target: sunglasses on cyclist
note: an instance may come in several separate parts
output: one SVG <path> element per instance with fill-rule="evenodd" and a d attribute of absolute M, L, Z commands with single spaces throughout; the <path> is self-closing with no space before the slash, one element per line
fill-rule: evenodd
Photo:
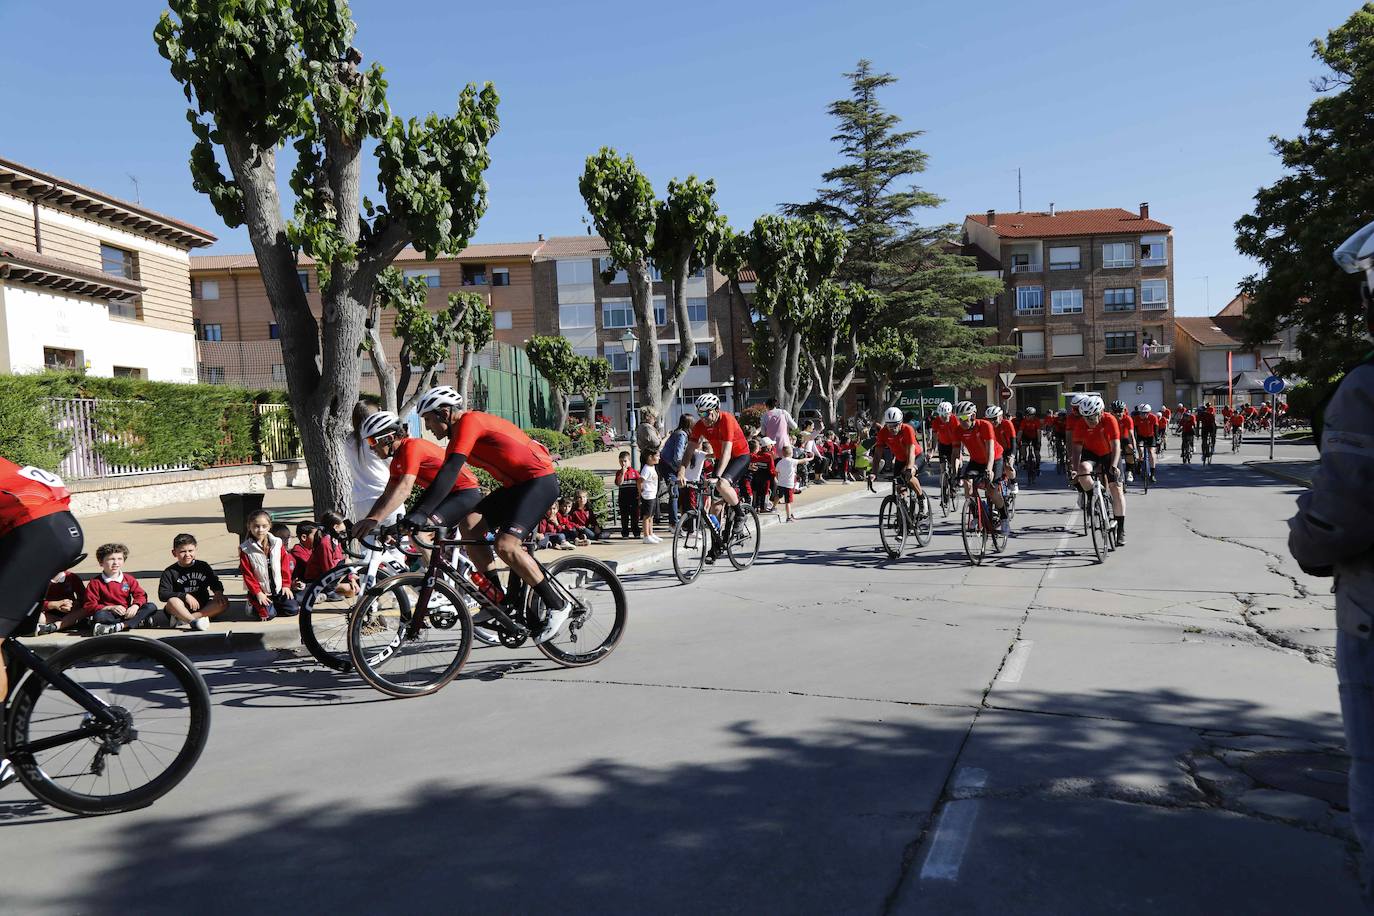
<path fill-rule="evenodd" d="M 367 442 L 369 446 L 374 448 L 388 443 L 394 440 L 398 434 L 394 433 L 386 433 L 378 436 L 367 437 Z"/>

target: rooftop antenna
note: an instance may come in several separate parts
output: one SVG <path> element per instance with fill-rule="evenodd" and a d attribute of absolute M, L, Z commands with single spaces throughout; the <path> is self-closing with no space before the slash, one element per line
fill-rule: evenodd
<path fill-rule="evenodd" d="M 135 193 L 135 202 L 141 205 L 141 199 L 139 187 L 139 179 L 131 173 L 125 173 L 133 185 Z"/>
<path fill-rule="evenodd" d="M 1018 167 L 1017 172 L 1018 179 L 1017 183 L 1018 187 L 1018 212 L 1024 212 L 1022 196 L 1022 171 L 1020 167 Z"/>

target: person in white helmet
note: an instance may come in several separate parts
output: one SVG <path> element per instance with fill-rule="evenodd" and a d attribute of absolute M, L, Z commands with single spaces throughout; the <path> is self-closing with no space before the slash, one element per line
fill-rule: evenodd
<path fill-rule="evenodd" d="M 976 405 L 969 401 L 961 401 L 954 409 L 954 414 L 959 424 L 961 445 L 968 451 L 969 461 L 961 470 L 966 496 L 971 498 L 973 494 L 973 476 L 982 476 L 986 481 L 988 495 L 997 512 L 999 522 L 1005 506 L 997 481 L 1004 475 L 1004 451 L 991 421 L 978 418 Z"/>
<path fill-rule="evenodd" d="M 535 528 L 561 494 L 558 479 L 549 451 L 508 420 L 490 414 L 464 409 L 461 394 L 447 385 L 428 390 L 416 406 L 428 430 L 437 437 L 449 439 L 444 462 L 420 503 L 403 521 L 415 526 L 447 523 L 434 515 L 453 488 L 465 466 L 469 463 L 490 473 L 502 485 L 483 498 L 460 524 L 465 537 L 481 539 L 489 532 L 495 536 L 495 553 L 531 587 L 549 613 L 543 630 L 533 637 L 537 644 L 554 637 L 568 619 L 570 607 L 522 546 L 525 536 Z M 469 558 L 499 590 L 499 582 L 491 566 L 494 561 L 491 551 L 475 546 L 469 550 Z"/>
<path fill-rule="evenodd" d="M 885 411 L 882 423 L 875 438 L 874 455 L 876 463 L 866 476 L 871 485 L 888 457 L 893 458 L 893 475 L 903 480 L 917 496 L 919 516 L 930 514 L 927 500 L 918 477 L 928 464 L 914 427 L 904 422 L 903 412 L 895 405 Z"/>
<path fill-rule="evenodd" d="M 936 435 L 937 457 L 951 477 L 957 477 L 961 460 L 962 450 L 960 442 L 960 429 L 958 420 L 953 417 L 953 404 L 947 401 L 941 401 L 931 419 L 931 425 Z"/>
<path fill-rule="evenodd" d="M 1119 468 L 1122 446 L 1122 433 L 1116 418 L 1105 410 L 1106 406 L 1100 396 L 1088 395 L 1079 401 L 1080 421 L 1074 435 L 1070 463 L 1077 471 L 1075 485 L 1086 493 L 1094 489 L 1091 478 L 1094 468 L 1102 468 L 1106 476 L 1116 523 L 1116 546 L 1124 546 L 1125 509 Z"/>
<path fill-rule="evenodd" d="M 730 413 L 721 410 L 718 396 L 707 393 L 698 397 L 695 404 L 699 418 L 689 434 L 688 445 L 678 475 L 679 487 L 686 482 L 686 470 L 691 464 L 699 443 L 704 439 L 709 443 L 714 462 L 717 496 L 738 516 L 740 501 L 736 488 L 749 467 L 750 457 L 748 441 L 735 417 Z M 720 544 L 715 538 L 707 561 L 713 561 L 719 556 Z"/>
<path fill-rule="evenodd" d="M 1366 910 L 1374 910 L 1374 818 L 1374 526 L 1374 491 L 1369 482 L 1374 479 L 1374 353 L 1370 353 L 1334 386 L 1313 412 L 1313 429 L 1319 444 L 1320 462 L 1309 488 L 1298 497 L 1296 514 L 1289 521 L 1288 548 L 1308 575 L 1334 576 L 1336 624 L 1336 671 L 1350 767 L 1348 787 L 1350 819 L 1360 846 Z M 1367 334 L 1374 333 L 1374 223 L 1369 223 L 1336 250 L 1334 259 L 1348 273 L 1364 272 L 1361 288 Z"/>

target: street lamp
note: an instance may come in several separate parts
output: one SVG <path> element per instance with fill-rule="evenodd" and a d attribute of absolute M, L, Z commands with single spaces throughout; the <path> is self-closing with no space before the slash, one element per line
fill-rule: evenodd
<path fill-rule="evenodd" d="M 632 329 L 627 329 L 620 339 L 620 343 L 627 357 L 627 367 L 629 382 L 629 437 L 631 466 L 638 467 L 635 430 L 637 423 L 637 418 L 635 408 L 635 384 L 634 365 L 639 341 Z"/>

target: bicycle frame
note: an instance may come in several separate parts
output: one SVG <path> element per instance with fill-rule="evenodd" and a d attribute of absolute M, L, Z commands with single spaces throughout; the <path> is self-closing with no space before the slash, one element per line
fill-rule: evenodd
<path fill-rule="evenodd" d="M 21 687 L 21 682 L 30 677 L 37 677 L 54 687 L 91 714 L 92 718 L 79 728 L 47 737 L 40 741 L 6 749 L 7 753 L 37 753 L 89 738 L 99 736 L 107 729 L 121 727 L 121 721 L 99 698 L 79 686 L 64 674 L 54 670 L 33 650 L 12 638 L 7 638 L 3 646 L 4 662 L 9 679 L 11 696 Z M 0 710 L 8 715 L 8 703 L 0 704 Z"/>

